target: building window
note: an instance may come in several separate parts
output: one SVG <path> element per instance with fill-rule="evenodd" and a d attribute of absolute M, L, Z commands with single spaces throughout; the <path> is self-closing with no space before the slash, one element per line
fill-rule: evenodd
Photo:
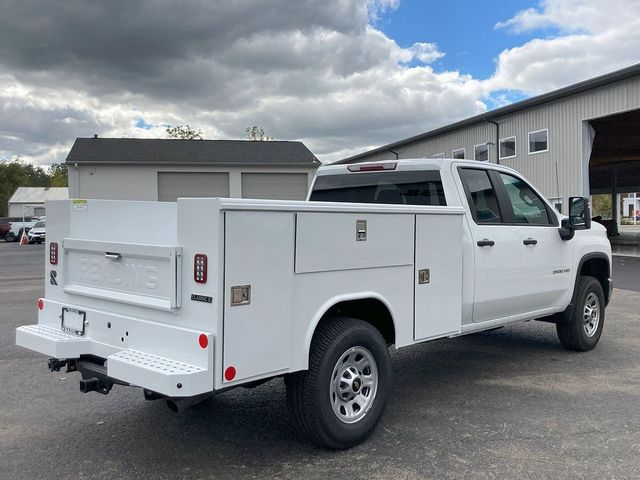
<path fill-rule="evenodd" d="M 452 151 L 452 158 L 455 159 L 464 159 L 465 157 L 465 149 L 463 148 L 455 150 Z"/>
<path fill-rule="evenodd" d="M 434 153 L 433 158 L 445 158 L 445 152 L 441 152 L 441 153 L 435 154 Z"/>
<path fill-rule="evenodd" d="M 499 149 L 500 159 L 505 159 L 512 158 L 516 156 L 516 137 L 514 136 L 500 140 L 500 145 Z"/>
<path fill-rule="evenodd" d="M 475 145 L 474 148 L 474 159 L 478 161 L 487 161 L 488 159 L 488 147 L 487 143 L 481 143 L 483 144 Z"/>
<path fill-rule="evenodd" d="M 539 153 L 548 151 L 549 147 L 548 140 L 548 129 L 540 130 L 539 131 L 529 132 L 528 136 L 529 142 L 529 154 Z"/>

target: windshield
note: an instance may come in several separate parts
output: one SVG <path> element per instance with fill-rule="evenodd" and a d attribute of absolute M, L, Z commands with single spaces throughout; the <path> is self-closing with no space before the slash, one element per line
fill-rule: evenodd
<path fill-rule="evenodd" d="M 39 221 L 41 222 L 36 222 L 33 228 L 45 228 L 45 222 Z"/>
<path fill-rule="evenodd" d="M 309 201 L 347 202 L 356 203 L 395 204 L 416 205 L 446 205 L 446 201 L 439 170 L 418 170 L 412 171 L 374 172 L 317 176 Z"/>

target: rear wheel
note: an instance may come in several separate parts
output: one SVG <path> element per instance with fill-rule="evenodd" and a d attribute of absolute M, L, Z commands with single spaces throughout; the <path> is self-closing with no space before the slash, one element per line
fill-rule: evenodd
<path fill-rule="evenodd" d="M 557 333 L 560 341 L 565 348 L 576 351 L 587 351 L 593 349 L 597 344 L 601 336 L 604 325 L 605 315 L 605 302 L 602 287 L 596 278 L 588 276 L 580 276 L 577 281 L 574 303 L 574 309 L 573 316 L 570 322 L 556 324 Z"/>
<path fill-rule="evenodd" d="M 4 237 L 7 242 L 12 242 L 16 240 L 16 237 L 14 233 L 10 231 L 6 233 L 5 237 Z"/>
<path fill-rule="evenodd" d="M 390 364 L 388 350 L 385 340 L 376 328 L 361 320 L 346 318 L 337 318 L 320 325 L 312 341 L 308 370 L 289 375 L 286 379 L 288 408 L 300 431 L 313 442 L 325 448 L 346 449 L 363 442 L 371 433 L 379 421 L 388 398 L 390 382 Z"/>

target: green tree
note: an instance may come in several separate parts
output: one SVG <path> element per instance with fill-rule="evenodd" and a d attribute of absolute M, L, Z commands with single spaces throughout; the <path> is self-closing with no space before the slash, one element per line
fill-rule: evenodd
<path fill-rule="evenodd" d="M 177 126 L 167 127 L 166 130 L 167 137 L 171 139 L 199 140 L 203 140 L 203 135 L 201 130 L 196 130 L 188 125 L 179 125 Z"/>
<path fill-rule="evenodd" d="M 0 216 L 6 216 L 8 211 L 8 201 L 18 187 L 26 186 L 39 187 L 47 187 L 51 185 L 51 179 L 47 172 L 41 167 L 30 164 L 23 161 L 20 156 L 16 156 L 12 161 L 0 161 Z"/>
<path fill-rule="evenodd" d="M 62 163 L 53 163 L 50 168 L 49 172 L 50 176 L 50 187 L 68 187 L 68 173 L 66 164 Z"/>
<path fill-rule="evenodd" d="M 262 127 L 256 126 L 252 126 L 245 129 L 245 135 L 248 140 L 253 141 L 271 141 L 275 138 L 266 135 L 265 131 Z"/>
<path fill-rule="evenodd" d="M 612 219 L 612 198 L 611 194 L 598 194 L 592 196 L 592 206 L 593 216 L 601 216 L 605 219 Z"/>

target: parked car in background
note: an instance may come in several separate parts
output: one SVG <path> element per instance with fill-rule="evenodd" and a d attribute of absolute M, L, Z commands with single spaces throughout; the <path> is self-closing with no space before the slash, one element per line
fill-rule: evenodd
<path fill-rule="evenodd" d="M 27 235 L 28 237 L 28 242 L 31 244 L 36 243 L 40 243 L 44 242 L 45 238 L 46 223 L 44 221 L 40 221 L 35 223 L 33 227 L 29 230 Z"/>
<path fill-rule="evenodd" d="M 0 218 L 0 238 L 4 238 L 4 236 L 8 233 L 11 228 L 11 223 L 9 218 L 7 217 L 4 217 Z"/>
<path fill-rule="evenodd" d="M 19 241 L 22 235 L 23 231 L 28 233 L 31 228 L 40 220 L 36 217 L 24 217 L 24 219 L 21 217 L 10 217 L 9 220 L 11 225 L 9 231 L 4 235 L 4 239 L 9 242 Z"/>

